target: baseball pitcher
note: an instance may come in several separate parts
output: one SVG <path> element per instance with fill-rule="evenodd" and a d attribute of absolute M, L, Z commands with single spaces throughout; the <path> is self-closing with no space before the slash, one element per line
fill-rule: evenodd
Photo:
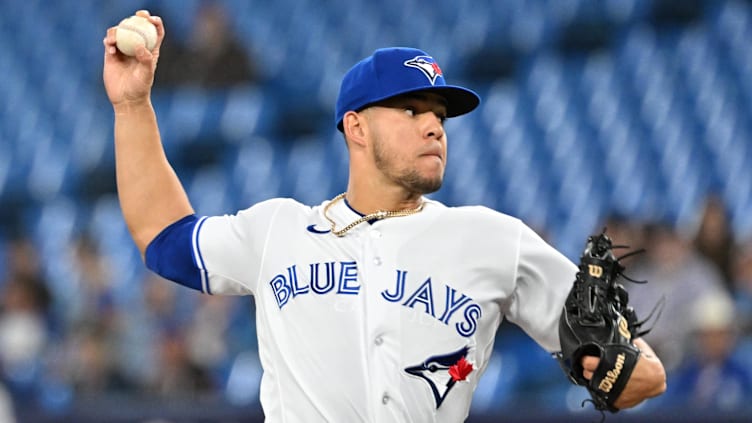
<path fill-rule="evenodd" d="M 150 94 L 165 29 L 161 18 L 138 11 L 157 27 L 157 45 L 151 50 L 138 46 L 133 57 L 116 50 L 116 27 L 110 28 L 104 40 L 104 82 L 115 116 L 114 132 L 119 199 L 128 228 L 148 267 L 164 277 L 209 295 L 254 295 L 260 359 L 264 369 L 260 397 L 267 420 L 277 422 L 458 422 L 466 419 L 475 387 L 489 362 L 497 329 L 504 318 L 518 325 L 543 348 L 558 356 L 570 378 L 590 390 L 597 408 L 613 411 L 635 405 L 665 390 L 665 371 L 647 344 L 635 336 L 640 324 L 630 313 L 625 289 L 614 282 L 622 271 L 607 239 L 591 238 L 579 267 L 567 259 L 518 219 L 484 207 L 448 207 L 424 196 L 441 188 L 448 157 L 444 120 L 467 113 L 479 106 L 479 95 L 468 89 L 448 84 L 438 62 L 426 52 L 411 48 L 384 48 L 354 65 L 342 79 L 333 123 L 343 134 L 349 156 L 349 180 L 343 194 L 311 207 L 283 197 L 264 201 L 229 216 L 197 216 L 163 150 Z"/>

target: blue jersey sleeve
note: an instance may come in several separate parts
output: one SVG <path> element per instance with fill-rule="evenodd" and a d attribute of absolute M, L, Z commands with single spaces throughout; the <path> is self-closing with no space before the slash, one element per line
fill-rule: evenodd
<path fill-rule="evenodd" d="M 145 259 L 147 268 L 165 278 L 190 288 L 209 293 L 206 275 L 203 274 L 204 270 L 196 263 L 194 251 L 194 242 L 196 234 L 204 220 L 198 218 L 194 215 L 189 215 L 173 223 L 161 231 L 150 243 L 146 248 Z"/>

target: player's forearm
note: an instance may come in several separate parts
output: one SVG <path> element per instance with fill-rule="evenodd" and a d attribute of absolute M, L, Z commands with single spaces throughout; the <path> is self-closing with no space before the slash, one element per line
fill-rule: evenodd
<path fill-rule="evenodd" d="M 115 140 L 116 174 L 119 200 L 124 217 L 131 235 L 142 255 L 151 240 L 164 228 L 171 223 L 194 212 L 177 176 L 167 160 L 161 142 L 155 114 L 149 100 L 137 103 L 117 106 L 115 110 Z"/>
<path fill-rule="evenodd" d="M 640 349 L 640 357 L 624 390 L 615 403 L 615 406 L 620 409 L 634 407 L 646 399 L 660 395 L 666 390 L 666 377 L 665 370 L 661 362 L 650 346 L 643 340 L 638 338 L 634 340 L 634 344 Z"/>

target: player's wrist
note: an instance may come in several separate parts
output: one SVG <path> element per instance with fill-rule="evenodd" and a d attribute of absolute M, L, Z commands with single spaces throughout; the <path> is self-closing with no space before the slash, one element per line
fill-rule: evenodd
<path fill-rule="evenodd" d="M 113 109 L 116 116 L 127 115 L 148 111 L 152 111 L 152 105 L 149 96 L 146 96 L 134 99 L 129 99 L 116 102 L 112 102 Z"/>

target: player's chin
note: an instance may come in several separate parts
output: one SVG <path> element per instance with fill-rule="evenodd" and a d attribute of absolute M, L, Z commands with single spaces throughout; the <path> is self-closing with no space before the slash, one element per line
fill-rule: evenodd
<path fill-rule="evenodd" d="M 423 194 L 427 194 L 432 193 L 437 191 L 441 188 L 443 181 L 443 172 L 429 176 L 425 176 L 417 180 L 413 181 L 412 187 L 412 191 L 419 192 Z"/>
<path fill-rule="evenodd" d="M 421 156 L 419 163 L 419 167 L 422 173 L 424 178 L 431 179 L 436 179 L 434 178 L 442 179 L 445 169 L 445 165 L 444 161 L 441 157 L 434 155 L 427 155 L 425 156 Z"/>
<path fill-rule="evenodd" d="M 444 171 L 443 166 L 433 166 L 419 166 L 414 168 L 410 171 L 402 175 L 400 179 L 401 184 L 409 191 L 424 194 L 435 192 L 440 188 L 443 182 Z"/>

